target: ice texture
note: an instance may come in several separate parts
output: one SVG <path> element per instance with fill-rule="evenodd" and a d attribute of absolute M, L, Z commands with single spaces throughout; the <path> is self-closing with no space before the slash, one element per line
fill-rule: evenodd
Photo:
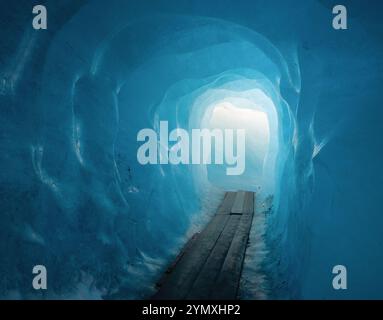
<path fill-rule="evenodd" d="M 332 1 L 304 0 L 148 1 L 78 1 L 79 5 L 57 0 L 48 2 L 54 9 L 47 32 L 30 29 L 30 15 L 20 13 L 18 5 L 8 27 L 2 30 L 0 78 L 1 123 L 0 219 L 0 297 L 15 299 L 55 298 L 98 299 L 112 297 L 131 299 L 148 297 L 155 292 L 155 283 L 192 234 L 201 229 L 215 211 L 225 191 L 245 189 L 257 192 L 259 218 L 255 219 L 245 262 L 241 293 L 244 298 L 310 299 L 383 298 L 383 246 L 381 205 L 382 163 L 381 107 L 383 26 L 380 22 L 381 3 L 366 4 L 362 1 L 348 1 L 349 30 L 332 29 Z M 244 176 L 229 178 L 216 168 L 192 165 L 164 165 L 142 166 L 137 161 L 137 132 L 145 127 L 159 131 L 160 120 L 169 121 L 169 128 L 209 128 L 216 107 L 223 104 L 264 113 L 268 120 L 268 144 L 262 148 L 254 144 L 246 155 L 246 170 Z M 45 293 L 31 288 L 32 266 L 44 264 L 48 271 L 48 289 Z M 332 267 L 338 264 L 346 265 L 349 277 L 348 290 L 336 292 L 332 287 Z"/>

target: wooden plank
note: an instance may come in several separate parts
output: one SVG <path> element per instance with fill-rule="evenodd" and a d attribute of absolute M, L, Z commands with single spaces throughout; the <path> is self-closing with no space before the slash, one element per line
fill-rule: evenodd
<path fill-rule="evenodd" d="M 236 192 L 227 192 L 225 195 L 224 199 L 217 212 L 217 214 L 227 214 L 227 215 L 231 213 L 231 211 L 234 201 L 236 197 Z"/>
<path fill-rule="evenodd" d="M 184 255 L 192 246 L 197 240 L 199 235 L 199 233 L 195 233 L 187 242 L 186 244 L 169 267 L 166 270 L 164 274 L 161 278 L 156 284 L 156 287 L 159 288 L 164 284 L 167 279 L 168 275 L 175 269 L 178 263 Z"/>
<path fill-rule="evenodd" d="M 231 214 L 242 214 L 244 205 L 246 192 L 242 191 L 238 191 L 236 195 L 235 200 L 232 207 L 231 212 Z"/>
<path fill-rule="evenodd" d="M 245 253 L 254 212 L 254 204 L 255 194 L 251 192 L 228 192 L 216 214 L 207 226 L 194 241 L 190 241 L 166 275 L 158 292 L 153 298 L 158 299 L 236 299 L 240 280 Z"/>
<path fill-rule="evenodd" d="M 176 299 L 185 299 L 185 298 L 204 264 L 213 249 L 216 242 L 223 230 L 230 216 L 228 215 L 215 215 L 209 224 L 201 233 L 198 241 L 194 243 L 188 251 L 184 253 L 173 272 L 171 272 L 157 293 L 153 298 L 156 299 L 167 299 L 171 300 Z"/>
<path fill-rule="evenodd" d="M 255 197 L 256 197 L 255 193 L 251 192 L 246 192 L 245 199 L 244 198 L 243 214 L 254 214 L 254 207 Z"/>
<path fill-rule="evenodd" d="M 231 244 L 221 270 L 213 287 L 220 289 L 214 291 L 211 296 L 212 299 L 222 299 L 226 300 L 231 299 L 236 299 L 241 275 L 244 258 L 247 245 L 253 217 L 253 212 L 241 215 L 241 218 L 238 227 Z M 249 207 L 254 207 L 253 201 L 254 197 L 251 197 Z"/>
<path fill-rule="evenodd" d="M 210 296 L 212 290 L 215 290 L 214 283 L 218 276 L 224 261 L 233 238 L 240 220 L 240 215 L 232 215 L 229 219 L 214 248 L 211 252 L 209 256 L 194 283 L 188 295 L 187 294 L 187 299 L 196 299 L 194 300 L 208 299 Z"/>

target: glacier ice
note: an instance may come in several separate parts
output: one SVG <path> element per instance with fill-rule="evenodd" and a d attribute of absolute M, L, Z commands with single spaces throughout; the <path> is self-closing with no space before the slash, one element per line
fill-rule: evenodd
<path fill-rule="evenodd" d="M 63 24 L 48 36 L 32 31 L 23 32 L 13 51 L 3 48 L 0 84 L 2 147 L 0 238 L 0 296 L 11 298 L 104 298 L 117 293 L 120 298 L 143 298 L 153 294 L 155 282 L 191 234 L 201 229 L 215 211 L 225 190 L 256 190 L 261 218 L 253 227 L 250 245 L 245 263 L 242 291 L 245 298 L 382 298 L 383 277 L 379 275 L 383 267 L 380 204 L 381 168 L 381 84 L 382 64 L 381 25 L 375 14 L 357 2 L 350 1 L 350 30 L 337 32 L 331 28 L 331 1 L 230 1 L 194 1 L 191 8 L 182 0 L 148 4 L 138 1 L 85 1 L 71 16 L 64 10 L 57 13 Z M 142 166 L 136 161 L 137 131 L 150 127 L 158 132 L 160 121 L 167 120 L 170 127 L 187 129 L 220 126 L 235 111 L 261 118 L 262 133 L 248 123 L 249 131 L 268 142 L 263 145 L 254 137 L 248 141 L 245 176 L 233 178 L 223 176 L 220 168 L 183 165 Z M 331 268 L 338 263 L 348 265 L 350 277 L 349 291 L 338 293 L 331 288 Z M 32 265 L 43 264 L 48 268 L 50 286 L 45 295 L 30 288 Z M 12 35 L 3 35 L 5 41 Z"/>

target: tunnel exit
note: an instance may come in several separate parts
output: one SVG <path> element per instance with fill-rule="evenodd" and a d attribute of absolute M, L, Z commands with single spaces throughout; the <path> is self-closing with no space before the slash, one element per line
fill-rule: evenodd
<path fill-rule="evenodd" d="M 271 134 L 276 135 L 277 124 L 271 125 L 269 115 L 260 103 L 250 103 L 244 99 L 235 99 L 232 101 L 221 101 L 215 104 L 212 109 L 209 116 L 208 125 L 210 129 L 223 129 L 244 130 L 246 139 L 245 145 L 244 162 L 245 167 L 242 175 L 234 176 L 225 175 L 226 165 L 220 166 L 212 165 L 207 168 L 208 179 L 212 184 L 223 188 L 226 190 L 254 190 L 263 186 L 267 179 L 272 179 L 273 175 L 270 171 L 273 166 L 269 166 L 275 161 L 275 152 L 276 146 L 270 146 L 271 143 L 276 144 L 276 139 L 271 139 Z M 271 121 L 276 119 L 271 117 Z M 235 150 L 239 146 L 234 146 Z"/>

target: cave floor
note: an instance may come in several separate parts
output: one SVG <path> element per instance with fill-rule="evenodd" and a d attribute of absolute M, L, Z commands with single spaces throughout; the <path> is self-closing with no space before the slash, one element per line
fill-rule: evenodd
<path fill-rule="evenodd" d="M 158 284 L 159 289 L 153 299 L 167 300 L 190 299 L 237 299 L 238 291 L 246 249 L 254 213 L 255 193 L 242 191 L 236 192 L 227 192 L 222 203 L 214 216 L 202 232 L 195 234 L 188 242 L 172 264 L 167 270 Z"/>

